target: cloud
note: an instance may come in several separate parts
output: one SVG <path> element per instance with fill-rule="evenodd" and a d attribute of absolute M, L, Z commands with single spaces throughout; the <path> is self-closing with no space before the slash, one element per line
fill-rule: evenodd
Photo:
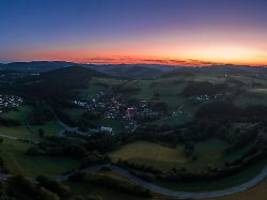
<path fill-rule="evenodd" d="M 177 66 L 205 66 L 221 64 L 223 63 L 220 63 L 210 62 L 192 59 L 182 60 L 184 59 L 164 59 L 144 58 L 124 57 L 115 57 L 111 58 L 105 57 L 94 57 L 90 58 L 85 58 L 84 57 L 83 62 L 88 63 L 107 64 L 123 64 L 121 63 L 128 64 L 157 64 Z"/>

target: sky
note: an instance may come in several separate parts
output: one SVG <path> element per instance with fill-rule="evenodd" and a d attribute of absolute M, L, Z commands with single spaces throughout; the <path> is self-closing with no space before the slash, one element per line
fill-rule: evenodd
<path fill-rule="evenodd" d="M 267 0 L 261 0 L 74 0 L 0 0 L 0 62 L 44 60 L 57 60 L 72 61 L 84 63 L 151 63 L 183 65 L 235 64 L 258 65 L 267 65 Z"/>

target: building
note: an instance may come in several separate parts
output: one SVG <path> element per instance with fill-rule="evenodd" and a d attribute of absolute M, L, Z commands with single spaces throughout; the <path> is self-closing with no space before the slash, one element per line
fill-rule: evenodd
<path fill-rule="evenodd" d="M 113 129 L 110 127 L 101 126 L 100 128 L 100 132 L 111 133 L 113 133 Z"/>
<path fill-rule="evenodd" d="M 128 107 L 126 111 L 127 117 L 130 119 L 132 119 L 134 116 L 136 112 L 136 109 L 132 107 Z"/>

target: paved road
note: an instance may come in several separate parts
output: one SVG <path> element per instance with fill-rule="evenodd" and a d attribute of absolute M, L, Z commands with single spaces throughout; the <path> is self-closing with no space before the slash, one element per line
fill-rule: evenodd
<path fill-rule="evenodd" d="M 176 191 L 172 190 L 156 185 L 151 182 L 148 182 L 132 174 L 128 171 L 115 165 L 111 165 L 110 167 L 112 171 L 116 172 L 125 177 L 129 179 L 130 181 L 151 191 L 162 195 L 178 199 L 205 199 L 210 198 L 221 197 L 229 195 L 236 193 L 245 191 L 255 186 L 262 181 L 267 177 L 267 166 L 265 166 L 259 174 L 252 179 L 240 185 L 236 186 L 226 189 L 217 191 L 197 192 L 190 192 Z M 104 165 L 96 165 L 83 170 L 94 173 L 101 169 Z M 67 179 L 71 175 L 75 172 L 73 172 L 66 175 L 60 176 L 54 178 L 62 181 Z M 10 136 L 0 133 L 0 137 L 1 137 L 13 140 L 18 140 L 17 137 Z M 4 174 L 0 174 L 0 180 L 6 180 L 13 176 Z M 77 129 L 75 128 L 67 127 L 63 122 L 62 124 L 65 130 L 72 131 Z"/>
<path fill-rule="evenodd" d="M 0 137 L 9 139 L 13 140 L 17 140 L 20 139 L 16 137 L 3 134 L 0 133 Z"/>
<path fill-rule="evenodd" d="M 65 130 L 61 130 L 58 134 L 59 136 L 63 136 L 65 131 L 70 132 L 74 132 L 80 135 L 88 135 L 88 133 L 86 132 L 80 131 L 78 127 L 71 127 L 64 123 L 60 120 L 58 118 L 58 122 L 64 129 Z"/>
<path fill-rule="evenodd" d="M 20 140 L 26 140 L 32 143 L 32 144 L 36 144 L 40 143 L 37 141 L 25 138 L 20 138 L 13 136 L 8 135 L 0 133 L 0 138 L 4 138 L 12 140 L 15 140 L 20 141 L 18 140 L 22 141 Z"/>
<path fill-rule="evenodd" d="M 151 182 L 148 182 L 132 174 L 128 171 L 124 169 L 114 165 L 111 165 L 110 167 L 112 171 L 116 172 L 123 176 L 127 178 L 132 182 L 155 193 L 170 197 L 177 199 L 203 199 L 221 197 L 226 196 L 245 191 L 255 186 L 262 181 L 267 177 L 267 166 L 265 166 L 259 174 L 252 179 L 240 185 L 229 188 L 222 190 L 215 191 L 199 192 L 189 192 L 177 191 L 169 189 L 156 185 Z M 76 132 L 81 134 L 85 134 L 84 133 L 79 131 L 77 127 L 70 127 L 64 123 L 62 121 L 58 120 L 59 122 L 65 130 L 70 131 Z M 82 171 L 86 171 L 94 173 L 100 169 L 105 165 L 98 165 L 91 167 L 84 170 Z M 74 172 L 71 173 L 66 175 L 54 177 L 58 180 L 66 180 L 69 176 L 73 174 Z"/>
<path fill-rule="evenodd" d="M 131 182 L 143 187 L 144 188 L 148 189 L 153 192 L 159 194 L 169 197 L 177 199 L 204 199 L 220 197 L 231 195 L 236 193 L 243 192 L 255 186 L 262 181 L 267 177 L 267 166 L 264 168 L 262 170 L 259 174 L 249 181 L 237 186 L 232 187 L 222 190 L 215 191 L 199 192 L 190 192 L 176 191 L 159 186 L 151 182 L 148 182 L 132 174 L 128 171 L 124 169 L 114 165 L 111 165 L 110 167 L 112 171 L 113 171 L 129 179 Z M 98 165 L 82 170 L 89 172 L 94 173 L 100 170 L 104 165 Z M 69 174 L 64 176 L 61 176 L 57 177 L 57 180 L 66 180 L 72 173 Z"/>

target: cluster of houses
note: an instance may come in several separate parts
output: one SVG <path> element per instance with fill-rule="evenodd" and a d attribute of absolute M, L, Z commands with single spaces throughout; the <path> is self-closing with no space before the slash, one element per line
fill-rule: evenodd
<path fill-rule="evenodd" d="M 194 101 L 197 103 L 203 103 L 208 101 L 217 99 L 223 95 L 221 94 L 212 95 L 202 94 L 204 95 L 199 95 L 195 97 L 194 96 Z"/>
<path fill-rule="evenodd" d="M 22 105 L 23 101 L 23 99 L 21 97 L 13 95 L 6 95 L 0 94 L 0 113 L 2 113 L 12 109 L 15 109 Z"/>
<path fill-rule="evenodd" d="M 125 129 L 130 131 L 134 129 L 142 122 L 148 120 L 153 120 L 159 118 L 159 113 L 154 111 L 150 109 L 148 103 L 144 100 L 134 104 L 135 105 L 129 105 L 129 103 L 124 100 L 120 96 L 106 95 L 102 92 L 96 95 L 96 97 L 90 100 L 86 101 L 74 100 L 73 103 L 78 106 L 88 111 L 94 111 L 101 112 L 106 119 L 113 119 L 118 121 L 122 124 Z M 112 128 L 110 127 L 104 127 L 107 128 Z M 110 131 L 111 129 L 107 130 Z"/>

